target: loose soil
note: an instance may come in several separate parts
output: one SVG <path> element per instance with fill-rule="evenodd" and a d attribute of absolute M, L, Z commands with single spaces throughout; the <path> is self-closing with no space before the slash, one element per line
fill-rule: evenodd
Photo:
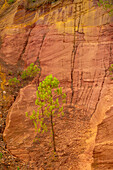
<path fill-rule="evenodd" d="M 52 145 L 49 145 L 49 143 L 45 143 L 44 141 L 40 142 L 40 145 L 38 141 L 39 149 L 36 155 L 36 159 L 27 163 L 23 161 L 18 159 L 18 158 L 11 154 L 9 150 L 7 150 L 7 146 L 3 140 L 3 133 L 5 126 L 7 112 L 6 110 L 6 114 L 1 114 L 0 123 L 0 152 L 2 153 L 2 157 L 0 160 L 0 169 L 3 170 L 15 170 L 19 168 L 21 170 L 29 170 L 33 169 L 40 170 L 76 170 L 74 169 L 79 170 L 80 157 L 79 156 L 84 153 L 84 152 L 87 147 L 86 142 L 85 142 L 89 137 L 91 133 L 90 130 L 89 119 L 87 115 L 83 113 L 83 111 L 70 105 L 65 110 L 65 116 L 62 118 L 58 118 L 55 125 L 56 134 L 55 139 L 56 137 L 56 141 L 57 153 L 55 154 L 54 155 L 53 150 Z M 46 138 L 48 136 L 45 133 L 44 138 Z"/>

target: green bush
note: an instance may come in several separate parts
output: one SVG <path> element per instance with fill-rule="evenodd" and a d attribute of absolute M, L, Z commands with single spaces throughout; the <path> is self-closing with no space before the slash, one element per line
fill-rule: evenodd
<path fill-rule="evenodd" d="M 33 80 L 30 78 L 34 78 L 40 71 L 39 67 L 36 65 L 33 64 L 35 63 L 31 63 L 27 68 L 27 69 L 22 72 L 23 73 L 19 72 L 18 77 L 18 79 L 15 77 L 8 80 L 9 90 L 10 93 L 14 95 L 14 94 L 17 95 L 20 88 L 26 86 L 29 82 L 29 81 Z M 36 85 L 37 87 L 37 84 Z"/>
<path fill-rule="evenodd" d="M 55 114 L 59 117 L 64 115 L 63 108 L 63 103 L 67 102 L 66 101 L 66 94 L 62 92 L 62 88 L 60 87 L 59 86 L 59 82 L 56 77 L 54 77 L 51 75 L 49 75 L 40 83 L 38 89 L 36 93 L 37 98 L 35 102 L 35 103 L 38 107 L 37 112 L 33 111 L 33 113 L 29 116 L 27 112 L 26 111 L 26 116 L 33 120 L 33 121 L 36 131 L 40 132 L 38 133 L 43 133 L 48 131 L 48 128 L 45 119 L 49 119 L 49 121 L 51 125 L 51 129 L 52 135 L 51 133 L 53 144 L 54 152 L 56 152 L 55 135 L 54 122 L 53 117 L 54 119 Z M 61 98 L 61 100 L 58 99 Z"/>
<path fill-rule="evenodd" d="M 10 86 L 15 86 L 19 84 L 21 82 L 15 77 L 8 80 Z"/>
<path fill-rule="evenodd" d="M 31 63 L 29 67 L 28 65 L 28 68 L 24 71 L 22 73 L 21 78 L 23 79 L 27 79 L 29 77 L 35 77 L 40 71 L 39 67 L 35 65 L 33 64 L 35 63 Z"/>
<path fill-rule="evenodd" d="M 15 2 L 15 0 L 8 0 L 8 4 L 11 4 Z"/>
<path fill-rule="evenodd" d="M 11 95 L 12 93 L 15 97 L 16 96 L 18 91 L 19 91 L 20 85 L 20 81 L 15 77 L 8 80 L 9 87 L 9 91 Z"/>
<path fill-rule="evenodd" d="M 98 6 L 104 6 L 102 7 L 106 10 L 108 10 L 109 15 L 113 15 L 113 6 L 112 2 L 113 4 L 112 0 L 99 0 L 98 4 L 97 2 Z"/>
<path fill-rule="evenodd" d="M 112 63 L 109 69 L 110 76 L 111 74 L 113 76 L 113 65 Z M 113 77 L 111 77 L 112 80 L 113 78 Z"/>
<path fill-rule="evenodd" d="M 1 151 L 0 153 L 0 158 L 1 160 L 3 155 Z"/>

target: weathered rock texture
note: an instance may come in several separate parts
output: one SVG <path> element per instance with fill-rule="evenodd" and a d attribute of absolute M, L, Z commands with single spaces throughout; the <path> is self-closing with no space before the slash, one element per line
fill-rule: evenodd
<path fill-rule="evenodd" d="M 106 78 L 105 80 L 105 85 L 103 88 L 103 90 L 101 96 L 101 100 L 100 100 L 96 111 L 95 114 L 92 119 L 92 124 L 94 125 L 93 127 L 93 131 L 96 127 L 96 136 L 95 145 L 93 153 L 94 162 L 93 163 L 93 167 L 95 170 L 100 169 L 98 170 L 105 169 L 113 169 L 113 156 L 112 158 L 113 152 L 113 139 L 112 126 L 113 108 L 113 104 L 112 100 L 113 96 L 113 84 L 111 84 Z M 97 127 L 95 126 L 98 125 Z"/>
<path fill-rule="evenodd" d="M 59 144 L 58 147 L 58 153 L 60 157 L 60 163 L 54 164 L 54 169 L 75 169 L 88 170 L 92 168 L 97 170 L 113 168 L 112 146 L 113 146 L 112 126 L 113 106 L 113 93 L 112 82 L 109 76 L 109 68 L 113 61 L 113 17 L 110 17 L 107 12 L 97 6 L 96 1 L 84 0 L 80 0 L 76 1 L 65 1 L 62 3 L 53 4 L 51 8 L 41 7 L 36 11 L 27 13 L 24 9 L 19 9 L 15 14 L 11 15 L 14 21 L 6 22 L 7 27 L 0 26 L 4 28 L 1 32 L 1 37 L 2 41 L 0 53 L 0 61 L 4 66 L 17 68 L 19 61 L 23 62 L 26 68 L 31 62 L 40 63 L 41 71 L 40 81 L 44 79 L 47 75 L 52 74 L 59 79 L 60 83 L 67 95 L 67 105 L 65 113 L 66 117 L 62 121 L 58 119 L 56 124 L 56 128 L 58 131 L 58 136 L 56 136 Z M 15 155 L 24 160 L 33 163 L 37 167 L 41 166 L 41 157 L 44 153 L 40 154 L 43 149 L 47 153 L 49 152 L 43 142 L 41 144 L 33 143 L 33 138 L 35 136 L 32 123 L 25 116 L 26 111 L 31 112 L 35 106 L 35 95 L 36 91 L 34 85 L 30 85 L 20 90 L 20 94 L 11 108 L 8 114 L 6 128 L 4 132 L 4 138 L 7 144 L 7 148 Z M 2 20 L 2 21 L 6 20 L 5 15 Z M 60 126 L 58 126 L 58 121 L 60 122 Z M 90 122 L 91 118 L 91 126 L 89 126 Z M 47 142 L 48 138 L 44 138 Z M 65 156 L 62 158 L 63 153 Z"/>

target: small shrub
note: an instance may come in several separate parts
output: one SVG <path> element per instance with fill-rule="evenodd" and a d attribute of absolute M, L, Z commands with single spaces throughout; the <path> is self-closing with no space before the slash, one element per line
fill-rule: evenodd
<path fill-rule="evenodd" d="M 8 4 L 11 4 L 15 2 L 15 0 L 8 0 Z"/>
<path fill-rule="evenodd" d="M 33 64 L 35 63 L 31 63 L 30 66 L 28 66 L 26 70 L 25 70 L 21 73 L 22 72 L 18 72 L 18 77 L 19 77 L 18 79 L 15 77 L 8 80 L 8 84 L 10 88 L 9 89 L 11 93 L 12 94 L 16 94 L 16 96 L 20 88 L 26 86 L 29 82 L 31 79 L 28 78 L 34 78 L 40 71 L 39 67 L 36 65 Z M 36 85 L 37 87 L 37 84 Z"/>
<path fill-rule="evenodd" d="M 19 84 L 21 82 L 15 77 L 8 80 L 10 86 L 15 86 Z"/>
<path fill-rule="evenodd" d="M 113 76 L 113 65 L 112 63 L 109 69 L 109 74 Z M 113 77 L 110 78 L 113 79 Z"/>
<path fill-rule="evenodd" d="M 28 65 L 28 68 L 24 71 L 22 73 L 21 77 L 23 80 L 29 78 L 27 77 L 32 77 L 32 78 L 36 76 L 40 71 L 39 67 L 35 65 L 33 64 L 35 63 L 31 63 L 29 67 Z"/>
<path fill-rule="evenodd" d="M 0 158 L 1 160 L 3 155 L 1 151 L 0 153 Z"/>
<path fill-rule="evenodd" d="M 100 1 L 97 3 L 99 7 L 102 6 L 104 6 L 102 7 L 106 10 L 108 10 L 109 15 L 113 15 L 113 7 L 112 0 L 104 0 L 106 1 L 102 0 L 98 0 Z"/>
<path fill-rule="evenodd" d="M 13 78 L 12 78 L 8 80 L 9 90 L 10 94 L 14 95 L 15 96 L 16 96 L 18 92 L 21 85 L 20 86 L 20 81 L 15 77 Z"/>

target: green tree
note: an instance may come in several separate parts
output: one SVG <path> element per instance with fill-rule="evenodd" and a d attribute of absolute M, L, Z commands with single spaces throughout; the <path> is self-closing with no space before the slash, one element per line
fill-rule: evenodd
<path fill-rule="evenodd" d="M 40 132 L 38 133 L 43 133 L 48 131 L 48 128 L 45 119 L 47 119 L 48 118 L 51 125 L 52 138 L 53 144 L 54 152 L 56 152 L 55 132 L 54 127 L 54 121 L 53 119 L 56 113 L 58 117 L 59 116 L 64 115 L 63 108 L 63 103 L 67 102 L 66 101 L 66 94 L 62 92 L 62 87 L 59 87 L 59 82 L 57 78 L 52 76 L 53 75 L 49 75 L 40 83 L 38 89 L 36 93 L 37 98 L 35 102 L 35 103 L 38 107 L 37 112 L 33 111 L 32 115 L 28 116 L 28 113 L 26 113 L 26 117 L 27 116 L 33 121 L 36 131 Z"/>

